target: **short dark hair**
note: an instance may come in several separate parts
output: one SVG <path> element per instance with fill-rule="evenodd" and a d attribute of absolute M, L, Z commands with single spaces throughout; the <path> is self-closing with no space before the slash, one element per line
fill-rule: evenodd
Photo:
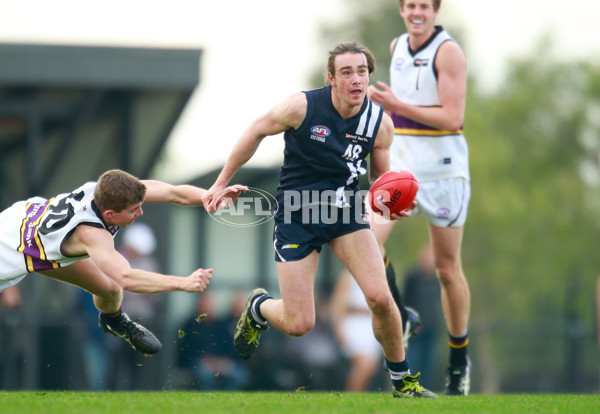
<path fill-rule="evenodd" d="M 369 75 L 372 75 L 376 70 L 375 60 L 372 53 L 367 47 L 360 45 L 355 42 L 345 42 L 339 44 L 333 49 L 329 52 L 329 57 L 327 65 L 328 74 L 329 73 L 333 76 L 335 73 L 335 58 L 339 55 L 346 53 L 363 54 L 367 61 L 368 71 L 369 69 Z"/>
<path fill-rule="evenodd" d="M 434 11 L 438 11 L 441 6 L 441 1 L 443 0 L 432 0 L 432 4 Z M 399 0 L 400 8 L 404 7 L 405 0 Z"/>
<path fill-rule="evenodd" d="M 139 179 L 124 171 L 117 169 L 109 170 L 102 174 L 98 180 L 94 193 L 94 201 L 101 211 L 112 210 L 119 212 L 136 203 L 143 202 L 146 192 L 146 187 Z"/>

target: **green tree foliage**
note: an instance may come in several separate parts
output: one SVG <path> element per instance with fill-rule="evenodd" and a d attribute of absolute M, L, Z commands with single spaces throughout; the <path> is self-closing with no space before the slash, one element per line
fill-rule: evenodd
<path fill-rule="evenodd" d="M 571 341 L 577 341 L 577 352 L 594 358 L 594 285 L 600 270 L 600 257 L 596 248 L 600 235 L 598 220 L 598 159 L 600 140 L 599 122 L 593 114 L 598 112 L 600 65 L 571 62 L 547 64 L 543 50 L 529 59 L 512 62 L 511 69 L 500 91 L 491 95 L 484 95 L 473 89 L 469 93 L 465 129 L 470 148 L 473 193 L 465 235 L 463 258 L 473 297 L 472 325 L 496 337 L 497 353 L 494 359 L 500 363 L 507 378 L 527 370 L 553 369 L 555 374 L 564 368 L 563 356 Z M 579 378 L 585 378 L 585 367 L 580 366 Z M 569 369 L 577 369 L 573 361 Z"/>
<path fill-rule="evenodd" d="M 474 290 L 480 294 L 473 305 L 482 307 L 480 315 L 494 320 L 497 316 L 512 316 L 520 321 L 546 319 L 555 320 L 564 315 L 564 300 L 587 303 L 579 309 L 587 314 L 585 318 L 591 321 L 589 292 L 600 269 L 599 255 L 595 253 L 595 245 L 600 236 L 594 198 L 588 194 L 598 190 L 587 185 L 581 174 L 582 166 L 589 162 L 590 153 L 583 142 L 584 131 L 594 127 L 587 120 L 587 107 L 600 97 L 592 92 L 594 79 L 600 78 L 600 68 L 580 63 L 544 64 L 543 53 L 530 59 L 514 63 L 501 90 L 493 95 L 482 95 L 474 91 L 470 92 L 465 129 L 470 144 L 473 194 L 465 242 L 465 263 L 471 270 Z M 569 283 L 582 284 L 579 297 L 566 297 L 565 291 Z M 508 308 L 499 313 L 499 307 L 490 307 L 489 303 L 497 303 Z M 600 139 L 599 129 L 595 128 L 595 142 Z M 597 149 L 592 157 L 599 158 Z"/>

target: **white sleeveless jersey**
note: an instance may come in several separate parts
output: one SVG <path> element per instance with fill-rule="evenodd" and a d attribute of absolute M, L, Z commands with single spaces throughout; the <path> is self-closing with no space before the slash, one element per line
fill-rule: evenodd
<path fill-rule="evenodd" d="M 5 289 L 17 283 L 25 277 L 28 273 L 67 266 L 89 256 L 65 257 L 60 250 L 63 244 L 78 226 L 83 224 L 106 229 L 114 236 L 119 227 L 107 227 L 101 217 L 99 210 L 93 202 L 93 193 L 96 186 L 96 182 L 88 182 L 70 193 L 59 195 L 48 200 L 41 197 L 36 197 L 23 201 L 19 201 L 0 213 L 0 259 L 3 263 L 0 267 L 0 291 Z"/>
<path fill-rule="evenodd" d="M 395 114 L 391 114 L 395 129 L 395 136 L 390 155 L 391 169 L 407 169 L 413 172 L 420 181 L 428 181 L 459 177 L 469 180 L 468 147 L 462 130 L 448 131 L 436 129 Z M 436 31 L 426 43 L 416 51 L 410 51 L 407 32 L 397 39 L 391 61 L 390 72 L 391 88 L 397 98 L 406 103 L 418 106 L 437 106 L 441 104 L 437 87 L 437 74 L 435 68 L 435 60 L 438 49 L 445 41 L 454 41 L 441 26 L 436 26 Z"/>

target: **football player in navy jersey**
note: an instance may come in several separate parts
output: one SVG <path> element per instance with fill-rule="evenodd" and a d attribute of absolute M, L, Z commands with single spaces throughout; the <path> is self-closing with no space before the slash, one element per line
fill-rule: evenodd
<path fill-rule="evenodd" d="M 15 285 L 30 273 L 35 272 L 78 286 L 93 294 L 94 305 L 100 311 L 99 325 L 104 331 L 124 338 L 137 351 L 150 355 L 161 350 L 161 343 L 149 330 L 129 318 L 121 309 L 123 289 L 140 293 L 147 293 L 171 291 L 202 292 L 208 285 L 213 273 L 213 269 L 198 269 L 186 277 L 173 276 L 132 268 L 127 261 L 115 248 L 113 239 L 120 227 L 127 227 L 143 214 L 142 203 L 172 203 L 180 205 L 202 205 L 201 198 L 206 190 L 188 185 L 172 185 L 156 180 L 141 180 L 121 170 L 109 170 L 100 176 L 97 182 L 88 182 L 71 192 L 58 195 L 50 199 L 35 197 L 15 203 L 0 214 L 0 292 Z M 234 201 L 241 191 L 248 190 L 245 186 L 236 185 L 226 188 L 222 195 Z M 219 207 L 225 206 L 217 198 L 216 202 Z"/>
<path fill-rule="evenodd" d="M 276 198 L 280 206 L 276 214 L 273 238 L 281 299 L 274 299 L 262 288 L 254 289 L 249 296 L 234 337 L 234 342 L 238 355 L 244 359 L 250 358 L 258 346 L 261 333 L 271 324 L 284 333 L 294 336 L 305 335 L 315 326 L 314 282 L 322 245 L 327 244 L 355 278 L 364 294 L 373 315 L 373 330 L 383 349 L 394 387 L 393 395 L 397 397 L 437 397 L 418 383 L 419 374 L 411 375 L 404 351 L 400 314 L 387 284 L 384 267 L 376 240 L 368 222 L 362 196 L 358 186 L 359 176 L 367 173 L 365 157 L 370 154 L 370 179 L 374 180 L 389 169 L 389 149 L 393 136 L 393 123 L 380 106 L 367 99 L 366 93 L 371 74 L 375 71 L 374 58 L 367 48 L 352 42 L 339 44 L 329 52 L 328 69 L 328 86 L 292 95 L 255 120 L 244 132 L 234 147 L 216 181 L 202 198 L 208 212 L 216 208 L 220 195 L 234 175 L 253 155 L 265 136 L 284 133 L 285 147 Z M 409 215 L 415 205 L 391 218 L 396 220 Z"/>

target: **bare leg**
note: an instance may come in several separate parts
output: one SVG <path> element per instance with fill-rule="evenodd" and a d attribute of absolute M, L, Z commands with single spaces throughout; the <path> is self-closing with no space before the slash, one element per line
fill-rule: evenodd
<path fill-rule="evenodd" d="M 369 214 L 370 219 L 370 223 L 377 241 L 382 257 L 386 256 L 385 255 L 385 249 L 384 245 L 386 241 L 394 227 L 396 223 L 395 221 L 387 221 L 381 217 L 376 217 L 376 213 L 370 211 Z"/>
<path fill-rule="evenodd" d="M 441 286 L 443 312 L 449 333 L 454 336 L 461 336 L 467 333 L 470 310 L 470 293 L 467 281 L 463 272 L 461 261 L 461 247 L 463 231 L 463 227 L 437 227 L 430 224 L 429 227 L 436 270 Z"/>
<path fill-rule="evenodd" d="M 330 245 L 336 255 L 354 277 L 364 294 L 373 316 L 373 331 L 382 348 L 387 359 L 392 362 L 400 362 L 405 360 L 402 336 L 402 323 L 398 308 L 395 304 L 387 283 L 384 266 L 373 231 L 364 229 L 342 236 L 331 241 Z"/>
<path fill-rule="evenodd" d="M 398 289 L 395 271 L 389 256 L 386 256 L 385 243 L 397 221 L 392 221 L 386 220 L 370 210 L 369 208 L 370 223 L 379 247 L 381 254 L 385 261 L 385 269 L 387 281 L 395 301 L 400 311 L 403 324 L 403 332 L 406 333 L 405 329 L 407 321 L 409 318 L 408 312 L 402 300 L 402 295 Z"/>
<path fill-rule="evenodd" d="M 265 300 L 260 307 L 261 314 L 279 330 L 293 336 L 301 336 L 309 332 L 314 326 L 316 318 L 315 313 L 314 284 L 318 263 L 318 253 L 314 250 L 310 255 L 300 261 L 282 262 L 277 263 L 278 276 L 281 299 Z"/>
<path fill-rule="evenodd" d="M 66 282 L 79 287 L 93 294 L 93 298 L 95 306 L 100 312 L 108 314 L 116 313 L 120 309 L 123 297 L 123 292 L 121 287 L 113 280 L 106 275 L 95 265 L 91 259 L 87 258 L 66 267 L 44 271 L 40 272 L 49 277 Z"/>

